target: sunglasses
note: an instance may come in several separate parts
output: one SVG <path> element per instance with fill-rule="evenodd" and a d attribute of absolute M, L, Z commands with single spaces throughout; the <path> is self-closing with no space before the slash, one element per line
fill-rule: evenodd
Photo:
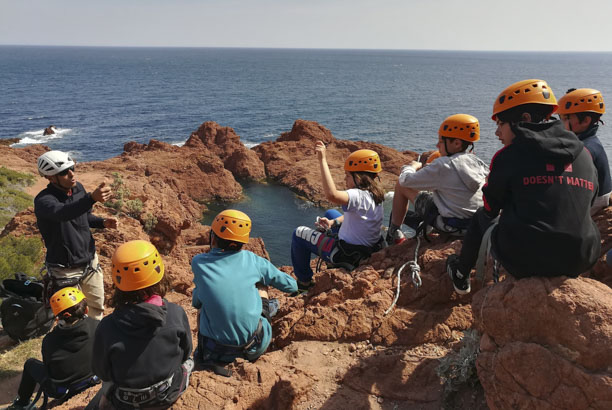
<path fill-rule="evenodd" d="M 70 170 L 71 171 L 74 173 L 76 167 L 72 166 L 58 173 L 57 175 L 62 176 L 66 176 Z"/>

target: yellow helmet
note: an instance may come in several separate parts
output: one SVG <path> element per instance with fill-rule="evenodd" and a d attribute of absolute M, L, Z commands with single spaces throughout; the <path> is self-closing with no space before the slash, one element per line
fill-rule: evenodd
<path fill-rule="evenodd" d="M 448 117 L 443 121 L 439 129 L 439 136 L 447 138 L 456 138 L 473 143 L 479 140 L 480 130 L 478 119 L 476 117 L 466 114 L 456 114 Z"/>
<path fill-rule="evenodd" d="M 360 149 L 350 154 L 345 161 L 344 168 L 346 171 L 353 172 L 365 171 L 366 172 L 378 173 L 382 171 L 382 168 L 379 156 L 376 151 L 365 149 Z"/>
<path fill-rule="evenodd" d="M 115 286 L 122 291 L 132 291 L 146 288 L 159 282 L 163 278 L 164 272 L 164 265 L 161 257 L 155 246 L 148 241 L 140 240 L 134 240 L 125 243 L 117 248 L 112 257 L 112 276 Z"/>
<path fill-rule="evenodd" d="M 71 287 L 67 287 L 61 289 L 53 294 L 50 299 L 50 304 L 54 315 L 57 316 L 63 311 L 72 307 L 76 305 L 84 299 L 85 297 L 81 290 L 77 288 Z"/>
<path fill-rule="evenodd" d="M 552 91 L 546 81 L 535 79 L 530 79 L 517 82 L 511 85 L 501 92 L 495 101 L 493 109 L 492 119 L 495 121 L 497 118 L 497 114 L 517 106 L 527 104 L 539 104 L 552 106 L 551 114 L 558 108 L 556 99 Z"/>
<path fill-rule="evenodd" d="M 605 114 L 605 106 L 602 94 L 598 90 L 585 88 L 577 89 L 566 94 L 558 102 L 559 107 L 557 113 L 561 115 L 584 112 L 592 112 L 600 114 Z"/>
<path fill-rule="evenodd" d="M 439 151 L 433 151 L 435 152 L 431 153 L 427 159 L 426 164 L 430 164 L 432 162 L 436 159 L 440 157 L 441 155 Z"/>
<path fill-rule="evenodd" d="M 229 209 L 221 212 L 216 216 L 212 224 L 211 228 L 217 236 L 223 239 L 243 243 L 248 243 L 252 224 L 250 218 L 243 212 L 236 210 Z"/>

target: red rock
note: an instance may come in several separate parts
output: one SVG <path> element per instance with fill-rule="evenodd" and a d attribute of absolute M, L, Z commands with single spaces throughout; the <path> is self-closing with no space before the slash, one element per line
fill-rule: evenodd
<path fill-rule="evenodd" d="M 483 289 L 474 296 L 473 304 L 476 326 L 484 335 L 481 344 L 484 348 L 477 360 L 478 374 L 484 388 L 488 405 L 493 409 L 535 408 L 566 409 L 589 408 L 608 408 L 612 402 L 612 331 L 612 290 L 604 284 L 588 278 L 569 279 L 564 277 L 551 278 L 530 278 L 518 280 L 508 279 L 494 286 Z"/>
<path fill-rule="evenodd" d="M 264 163 L 267 176 L 286 186 L 314 202 L 324 204 L 326 203 L 322 186 L 319 165 L 314 152 L 315 141 L 321 140 L 327 144 L 327 159 L 332 176 L 338 189 L 346 189 L 344 182 L 344 162 L 350 153 L 359 149 L 371 149 L 376 151 L 381 159 L 383 170 L 379 175 L 385 189 L 392 190 L 396 184 L 399 173 L 402 166 L 417 158 L 417 153 L 404 154 L 382 145 L 368 142 L 340 140 L 333 137 L 332 133 L 326 128 L 313 121 L 296 120 L 290 133 L 283 133 L 275 142 L 265 142 L 253 148 Z"/>

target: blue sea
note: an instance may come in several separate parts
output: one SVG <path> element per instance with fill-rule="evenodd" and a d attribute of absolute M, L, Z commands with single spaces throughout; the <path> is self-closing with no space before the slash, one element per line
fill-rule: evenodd
<path fill-rule="evenodd" d="M 275 139 L 299 118 L 316 121 L 330 129 L 337 138 L 378 142 L 400 150 L 426 151 L 434 149 L 439 125 L 446 116 L 456 113 L 468 113 L 480 118 L 482 133 L 475 152 L 488 162 L 501 145 L 494 133 L 494 123 L 490 118 L 493 102 L 501 90 L 512 83 L 527 78 L 546 79 L 559 99 L 571 87 L 599 88 L 605 99 L 612 101 L 612 53 L 476 52 L 430 51 L 245 49 L 197 48 L 121 48 L 0 46 L 0 138 L 19 138 L 18 147 L 41 142 L 54 149 L 69 151 L 80 161 L 102 160 L 120 154 L 126 141 L 148 142 L 152 138 L 179 145 L 204 121 L 213 121 L 233 128 L 247 146 Z M 300 224 L 311 224 L 321 210 L 303 203 L 283 188 L 272 185 L 245 185 L 247 200 L 234 206 L 247 212 L 254 220 L 254 234 L 262 236 L 275 264 L 288 264 L 291 229 Z M 612 158 L 612 125 L 604 125 L 598 135 Z M 52 124 L 60 131 L 54 136 L 42 136 L 43 129 Z M 262 225 L 274 221 L 275 229 Z M 286 238 L 277 233 L 287 230 Z"/>

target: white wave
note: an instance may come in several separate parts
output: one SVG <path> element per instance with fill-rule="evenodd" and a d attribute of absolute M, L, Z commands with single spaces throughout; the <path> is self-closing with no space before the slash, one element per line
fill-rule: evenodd
<path fill-rule="evenodd" d="M 263 136 L 264 139 L 270 139 L 276 136 L 276 134 L 272 133 L 268 133 Z"/>
<path fill-rule="evenodd" d="M 245 146 L 250 149 L 260 144 L 259 142 L 254 142 L 243 140 L 245 141 L 242 141 Z"/>
<path fill-rule="evenodd" d="M 34 144 L 41 144 L 52 140 L 59 139 L 63 138 L 64 136 L 72 131 L 72 129 L 66 128 L 62 128 L 52 127 L 56 134 L 43 135 L 44 129 L 37 130 L 31 131 L 26 131 L 18 135 L 20 141 L 11 146 L 20 146 Z"/>
<path fill-rule="evenodd" d="M 184 139 L 183 141 L 173 142 L 170 143 L 170 144 L 175 146 L 182 147 L 185 143 L 186 142 Z"/>

